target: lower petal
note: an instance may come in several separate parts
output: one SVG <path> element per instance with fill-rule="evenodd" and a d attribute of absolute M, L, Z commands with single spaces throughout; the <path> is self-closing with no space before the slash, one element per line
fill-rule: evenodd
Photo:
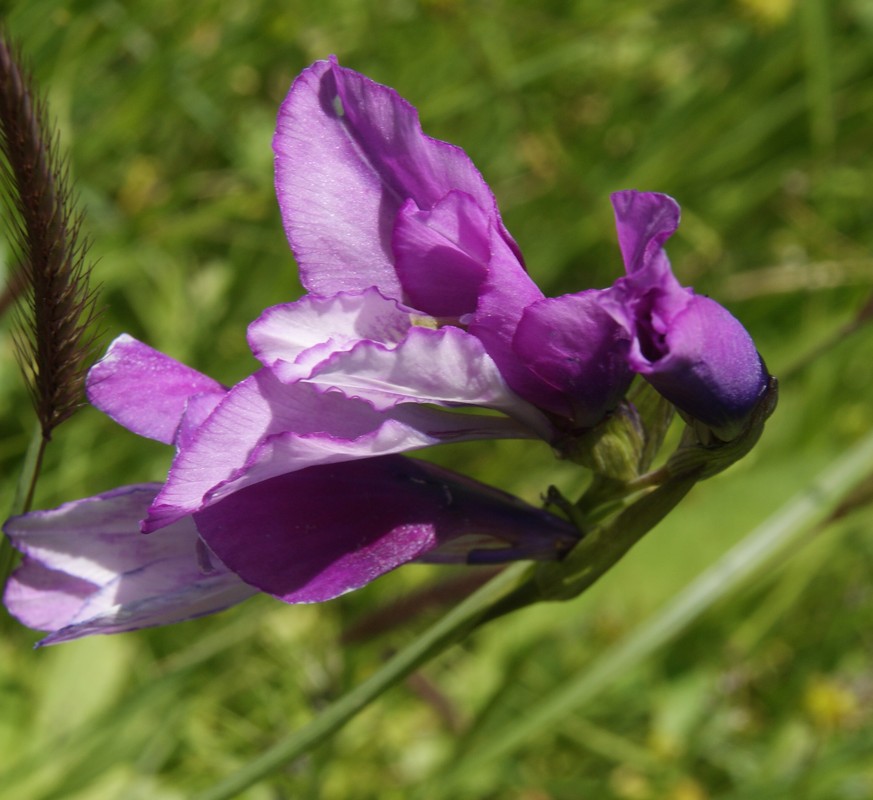
<path fill-rule="evenodd" d="M 358 588 L 398 566 L 421 557 L 457 537 L 481 535 L 512 544 L 535 538 L 541 551 L 544 538 L 556 553 L 565 550 L 577 535 L 569 523 L 503 493 L 427 463 L 395 456 L 311 468 L 268 480 L 235 493 L 194 516 L 200 534 L 222 561 L 249 583 L 290 603 L 321 602 Z"/>
<path fill-rule="evenodd" d="M 12 615 L 29 627 L 52 633 L 42 644 L 66 641 L 97 633 L 115 633 L 176 622 L 220 611 L 258 592 L 226 568 L 204 545 L 189 517 L 150 537 L 139 532 L 139 523 L 158 490 L 157 484 L 126 487 L 66 504 L 54 510 L 34 512 L 9 519 L 4 528 L 12 543 L 26 556 L 8 582 L 3 601 Z"/>

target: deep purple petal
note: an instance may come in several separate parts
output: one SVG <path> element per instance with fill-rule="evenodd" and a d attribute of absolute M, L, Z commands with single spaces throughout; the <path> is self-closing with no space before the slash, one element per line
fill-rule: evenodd
<path fill-rule="evenodd" d="M 484 212 L 494 215 L 504 239 L 518 252 L 499 220 L 494 197 L 474 165 L 461 149 L 423 135 L 415 108 L 388 87 L 376 83 L 332 60 L 314 63 L 296 79 L 279 112 L 274 141 L 277 195 L 288 240 L 300 267 L 301 281 L 309 291 L 324 295 L 376 286 L 387 296 L 401 300 L 401 287 L 394 268 L 390 242 L 397 213 L 406 200 L 412 199 L 421 210 L 429 210 L 453 189 L 469 194 Z"/>
<path fill-rule="evenodd" d="M 162 625 L 220 611 L 256 593 L 208 552 L 189 517 L 152 536 L 142 536 L 138 526 L 158 488 L 158 484 L 125 487 L 97 496 L 65 504 L 55 510 L 34 512 L 9 519 L 3 529 L 25 558 L 8 583 L 3 600 L 10 612 L 28 627 L 53 632 L 43 643 L 65 641 L 96 633 L 115 633 L 156 625 Z"/>
<path fill-rule="evenodd" d="M 221 559 L 248 582 L 290 603 L 321 602 L 355 589 L 457 537 L 480 534 L 511 546 L 535 540 L 537 547 L 528 548 L 555 558 L 577 538 L 572 526 L 557 517 L 524 504 L 510 496 L 434 466 L 397 456 L 391 456 L 311 468 L 269 480 L 239 491 L 194 516 L 200 533 Z"/>
<path fill-rule="evenodd" d="M 177 453 L 166 483 L 150 509 L 142 530 L 153 531 L 247 485 L 310 466 L 406 451 L 444 442 L 491 438 L 516 438 L 532 436 L 531 430 L 505 418 L 461 414 L 415 404 L 406 404 L 382 413 L 363 400 L 350 399 L 338 392 L 325 392 L 307 383 L 284 384 L 264 368 L 232 388 L 207 420 L 198 428 L 189 446 Z"/>
<path fill-rule="evenodd" d="M 543 294 L 530 278 L 519 266 L 513 255 L 492 231 L 492 255 L 486 280 L 481 289 L 477 309 L 468 327 L 469 332 L 481 340 L 490 356 L 494 359 L 504 378 L 513 390 L 523 398 L 540 407 L 547 408 L 554 402 L 561 402 L 557 393 L 533 375 L 519 360 L 513 348 L 513 339 L 525 308 L 543 298 Z"/>
<path fill-rule="evenodd" d="M 310 376 L 314 368 L 331 355 L 350 349 L 360 342 L 369 340 L 389 345 L 401 342 L 415 321 L 415 315 L 399 307 L 396 301 L 384 298 L 375 288 L 361 292 L 336 294 L 330 297 L 306 296 L 295 302 L 269 308 L 248 328 L 248 339 L 254 355 L 285 383 Z"/>
<path fill-rule="evenodd" d="M 475 312 L 480 287 L 484 281 L 490 257 L 489 216 L 470 195 L 452 190 L 430 210 L 421 210 L 411 198 L 399 210 L 393 233 L 392 248 L 397 272 L 408 304 L 435 317 L 456 318 Z"/>
<path fill-rule="evenodd" d="M 665 195 L 629 191 L 613 194 L 617 230 L 628 275 L 616 282 L 607 308 L 615 319 L 632 334 L 629 363 L 633 370 L 645 376 L 654 387 L 681 411 L 708 426 L 721 438 L 729 439 L 738 434 L 767 387 L 769 378 L 752 339 L 739 322 L 717 303 L 681 286 L 673 275 L 662 247 L 679 223 L 679 209 L 675 201 Z"/>
<path fill-rule="evenodd" d="M 644 376 L 665 397 L 684 412 L 707 425 L 722 439 L 729 440 L 739 433 L 748 417 L 767 388 L 768 374 L 752 339 L 741 323 L 719 304 L 707 297 L 693 294 L 688 289 L 688 301 L 682 311 L 669 319 L 669 326 L 659 340 L 658 350 L 650 349 L 634 353 L 631 366 Z"/>
<path fill-rule="evenodd" d="M 643 280 L 651 285 L 662 280 L 675 281 L 670 272 L 670 267 L 662 248 L 667 239 L 677 230 L 680 217 L 680 208 L 673 198 L 663 194 L 638 192 L 630 190 L 614 193 L 611 197 L 614 210 L 618 238 L 627 274 L 632 279 Z"/>
<path fill-rule="evenodd" d="M 219 383 L 123 333 L 112 343 L 103 358 L 90 370 L 87 380 L 87 394 L 90 402 L 120 424 L 135 433 L 168 444 L 172 444 L 183 417 L 188 399 L 194 395 L 209 394 L 218 399 L 226 390 Z"/>
<path fill-rule="evenodd" d="M 559 400 L 548 409 L 571 420 L 578 427 L 592 427 L 619 403 L 629 386 L 632 375 L 627 363 L 630 336 L 603 307 L 600 301 L 609 291 L 591 290 L 576 294 L 544 299 L 532 304 L 525 309 L 515 335 L 513 346 L 522 364 L 556 392 Z"/>

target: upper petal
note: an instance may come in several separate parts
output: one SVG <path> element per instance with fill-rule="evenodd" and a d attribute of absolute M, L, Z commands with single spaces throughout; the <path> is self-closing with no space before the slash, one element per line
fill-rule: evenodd
<path fill-rule="evenodd" d="M 123 333 L 113 341 L 103 358 L 89 371 L 87 379 L 87 394 L 90 402 L 120 424 L 135 433 L 168 444 L 172 444 L 183 418 L 189 398 L 201 394 L 212 395 L 217 401 L 226 391 L 221 384 Z"/>
<path fill-rule="evenodd" d="M 394 269 L 391 240 L 396 214 L 406 200 L 412 198 L 420 209 L 429 210 L 452 189 L 468 193 L 486 213 L 498 216 L 494 197 L 474 165 L 461 149 L 423 134 L 416 109 L 388 87 L 376 83 L 332 60 L 315 63 L 298 76 L 280 109 L 274 141 L 277 195 L 286 233 L 300 267 L 301 281 L 307 289 L 320 295 L 378 286 L 386 296 L 401 299 L 401 286 Z M 518 251 L 501 224 L 501 235 Z"/>
<path fill-rule="evenodd" d="M 421 210 L 411 198 L 399 210 L 393 233 L 392 248 L 397 272 L 407 303 L 435 317 L 457 318 L 475 311 L 479 290 L 485 278 L 490 256 L 489 217 L 469 194 L 452 190 L 430 210 Z"/>
<path fill-rule="evenodd" d="M 675 200 L 667 195 L 626 190 L 612 194 L 611 198 L 614 210 L 618 238 L 627 274 L 632 280 L 638 277 L 650 285 L 660 280 L 676 281 L 670 272 L 669 263 L 662 249 L 665 242 L 678 228 L 681 210 Z"/>

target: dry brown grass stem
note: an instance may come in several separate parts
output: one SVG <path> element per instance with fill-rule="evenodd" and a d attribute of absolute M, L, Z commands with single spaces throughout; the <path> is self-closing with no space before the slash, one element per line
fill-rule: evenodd
<path fill-rule="evenodd" d="M 6 221 L 11 243 L 19 266 L 13 272 L 3 295 L 18 298 L 14 336 L 18 358 L 30 390 L 45 440 L 49 439 L 53 430 L 82 404 L 84 375 L 94 343 L 95 295 L 89 287 L 90 266 L 85 263 L 86 244 L 81 237 L 81 215 L 76 211 L 66 162 L 58 156 L 58 139 L 48 126 L 45 104 L 35 95 L 29 74 L 22 68 L 15 49 L 0 30 L 0 148 L 3 154 L 0 177 L 6 200 Z"/>

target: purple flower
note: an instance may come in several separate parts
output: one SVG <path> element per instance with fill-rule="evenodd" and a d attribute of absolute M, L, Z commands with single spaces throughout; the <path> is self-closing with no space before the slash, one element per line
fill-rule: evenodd
<path fill-rule="evenodd" d="M 270 330 L 283 322 L 284 307 L 265 314 L 258 326 L 263 357 L 274 363 L 276 375 L 266 367 L 230 389 L 128 336 L 120 336 L 87 376 L 90 402 L 132 431 L 177 447 L 167 484 L 129 487 L 9 520 L 4 530 L 26 559 L 10 580 L 3 602 L 25 625 L 52 632 L 45 643 L 169 623 L 219 611 L 262 590 L 290 603 L 323 601 L 352 590 L 411 560 L 470 563 L 560 558 L 579 537 L 570 523 L 497 490 L 430 464 L 406 458 L 395 453 L 442 442 L 498 436 L 531 436 L 527 427 L 510 419 L 461 414 L 416 403 L 415 392 L 427 389 L 430 404 L 439 389 L 446 404 L 469 403 L 525 412 L 473 337 L 460 331 L 430 332 L 421 339 L 409 330 L 408 314 L 371 292 L 320 301 L 309 298 L 296 305 L 299 339 L 292 359 L 288 331 L 277 347 L 270 345 Z M 407 331 L 396 357 L 402 374 L 386 388 L 379 380 L 381 359 L 388 351 L 362 338 L 370 325 Z M 441 381 L 432 367 L 460 364 L 475 371 Z M 331 315 L 339 307 L 350 326 L 345 329 Z M 371 402 L 342 393 L 350 388 L 373 398 Z M 336 365 L 348 362 L 359 370 L 347 375 Z M 471 357 L 470 344 L 478 347 L 481 363 Z M 318 333 L 319 317 L 333 335 Z"/>
<path fill-rule="evenodd" d="M 527 412 L 526 405 L 513 396 L 475 338 L 458 330 L 410 329 L 409 315 L 371 291 L 322 301 L 314 297 L 268 311 L 253 327 L 260 357 L 271 364 L 228 390 L 194 370 L 127 336 L 119 337 L 87 376 L 89 401 L 131 431 L 177 446 L 168 478 L 143 514 L 142 530 L 149 534 L 192 516 L 202 538 L 230 569 L 258 588 L 297 602 L 328 599 L 320 569 L 310 568 L 316 562 L 333 571 L 340 562 L 349 571 L 347 592 L 388 570 L 478 530 L 490 540 L 494 558 L 557 558 L 575 538 L 572 527 L 503 493 L 447 471 L 394 454 L 435 444 L 484 438 L 534 436 L 529 428 L 511 419 L 454 412 L 434 405 L 469 404 Z M 370 557 L 362 579 L 352 567 L 372 541 L 378 544 L 378 570 Z M 371 328 L 405 335 L 395 349 L 366 338 Z M 483 559 L 484 540 L 476 540 L 467 552 L 454 541 L 457 558 Z M 289 558 L 307 570 L 307 580 L 284 564 Z M 277 342 L 270 337 L 275 328 L 284 334 Z"/>
<path fill-rule="evenodd" d="M 634 375 L 641 374 L 683 411 L 726 439 L 738 433 L 766 386 L 766 372 L 746 331 L 722 307 L 678 285 L 661 246 L 678 226 L 678 206 L 667 196 L 623 191 L 613 197 L 626 275 L 607 288 L 546 299 L 526 273 L 519 249 L 501 221 L 494 195 L 463 150 L 423 135 L 415 109 L 396 94 L 331 60 L 312 65 L 296 80 L 280 112 L 275 140 L 277 194 L 285 226 L 308 296 L 267 310 L 249 327 L 249 343 L 262 368 L 230 389 L 127 336 L 119 337 L 87 377 L 89 401 L 131 431 L 176 447 L 168 478 L 162 486 L 130 487 L 8 521 L 7 533 L 26 558 L 10 583 L 4 601 L 24 623 L 53 633 L 46 642 L 162 624 L 216 611 L 261 590 L 289 602 L 317 602 L 348 592 L 411 560 L 478 562 L 560 558 L 579 537 L 571 524 L 485 485 L 399 454 L 437 444 L 489 438 L 540 438 L 554 444 L 595 425 L 621 402 Z"/>
<path fill-rule="evenodd" d="M 723 439 L 735 436 L 766 389 L 768 375 L 749 335 L 721 306 L 678 285 L 661 246 L 678 227 L 679 206 L 665 195 L 621 191 L 613 197 L 620 243 L 627 274 L 606 290 L 591 289 L 558 298 L 545 298 L 526 273 L 520 251 L 503 224 L 493 195 L 465 152 L 422 133 L 416 110 L 393 90 L 341 66 L 334 58 L 312 65 L 297 78 L 281 108 L 274 142 L 277 193 L 287 236 L 299 264 L 302 283 L 314 295 L 325 297 L 371 289 L 445 325 L 455 325 L 478 338 L 513 391 L 549 416 L 553 429 L 547 438 L 596 424 L 622 399 L 634 374 L 641 374 L 683 412 L 709 426 Z"/>
<path fill-rule="evenodd" d="M 489 564 L 518 558 L 556 559 L 576 541 L 576 534 L 567 522 L 500 492 L 427 463 L 389 456 L 292 472 L 242 489 L 196 515 L 184 517 L 147 536 L 138 529 L 159 485 L 130 486 L 48 510 L 9 519 L 3 529 L 25 558 L 7 585 L 4 602 L 11 614 L 30 627 L 51 633 L 41 644 L 54 644 L 98 633 L 116 633 L 186 620 L 226 609 L 263 590 L 289 603 L 320 602 L 346 593 L 411 560 Z"/>

